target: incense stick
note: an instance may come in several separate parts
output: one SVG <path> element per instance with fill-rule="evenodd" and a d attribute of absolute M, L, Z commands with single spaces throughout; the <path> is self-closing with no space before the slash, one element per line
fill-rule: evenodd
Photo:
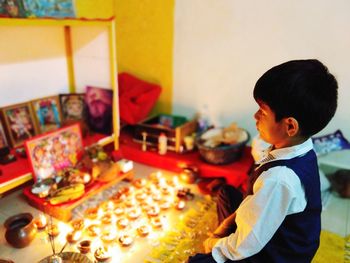
<path fill-rule="evenodd" d="M 68 243 L 68 241 L 66 241 L 66 243 L 64 245 L 61 249 L 59 253 L 58 254 L 58 255 L 61 254 L 67 245 Z"/>
<path fill-rule="evenodd" d="M 50 214 L 50 224 L 48 230 L 48 234 L 51 245 L 52 251 L 54 256 L 56 254 L 55 251 L 55 246 L 53 232 L 52 234 L 53 228 L 52 217 Z M 51 230 L 51 234 L 50 232 Z"/>

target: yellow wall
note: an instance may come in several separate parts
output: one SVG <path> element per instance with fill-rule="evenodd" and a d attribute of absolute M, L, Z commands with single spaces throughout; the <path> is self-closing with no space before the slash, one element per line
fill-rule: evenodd
<path fill-rule="evenodd" d="M 80 18 L 109 18 L 113 16 L 114 16 L 114 14 L 115 0 L 75 0 L 76 10 L 76 16 Z"/>
<path fill-rule="evenodd" d="M 154 112 L 171 113 L 172 92 L 173 34 L 174 12 L 174 0 L 115 0 L 116 32 L 117 30 L 117 50 L 118 72 L 128 72 L 144 80 L 159 84 L 162 88 L 162 93 Z"/>

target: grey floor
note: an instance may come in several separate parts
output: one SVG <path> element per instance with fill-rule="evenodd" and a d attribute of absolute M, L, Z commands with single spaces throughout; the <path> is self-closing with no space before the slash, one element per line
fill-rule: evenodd
<path fill-rule="evenodd" d="M 332 232 L 344 237 L 350 235 L 350 199 L 343 198 L 339 197 L 336 193 L 332 192 L 328 192 L 326 198 L 325 202 L 321 216 L 321 220 L 322 229 Z"/>

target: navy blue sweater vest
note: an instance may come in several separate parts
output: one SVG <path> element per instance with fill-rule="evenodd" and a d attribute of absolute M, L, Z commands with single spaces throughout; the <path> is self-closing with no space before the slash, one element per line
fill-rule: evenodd
<path fill-rule="evenodd" d="M 278 160 L 267 163 L 256 169 L 252 177 L 254 183 L 256 179 L 262 172 L 276 166 L 285 166 L 293 170 L 299 178 L 304 187 L 307 201 L 306 209 L 302 212 L 287 216 L 271 239 L 262 250 L 255 255 L 237 262 L 272 263 L 310 263 L 318 248 L 321 227 L 320 216 L 322 207 L 321 203 L 319 174 L 318 170 L 317 159 L 313 149 L 304 155 L 287 160 Z"/>

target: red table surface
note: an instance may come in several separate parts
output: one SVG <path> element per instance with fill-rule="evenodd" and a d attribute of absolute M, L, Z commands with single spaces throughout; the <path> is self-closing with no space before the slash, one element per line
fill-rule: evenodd
<path fill-rule="evenodd" d="M 181 165 L 192 165 L 197 167 L 201 177 L 224 177 L 228 184 L 238 187 L 244 186 L 247 179 L 247 175 L 253 163 L 253 160 L 250 147 L 246 147 L 241 158 L 235 162 L 225 165 L 214 165 L 207 163 L 201 159 L 199 152 L 195 151 L 181 154 L 169 151 L 164 155 L 159 155 L 155 149 L 151 149 L 145 152 L 141 150 L 141 144 L 133 141 L 132 136 L 127 133 L 122 133 L 120 137 L 120 150 L 113 152 L 114 157 L 121 157 L 148 165 L 175 172 L 181 172 Z"/>

